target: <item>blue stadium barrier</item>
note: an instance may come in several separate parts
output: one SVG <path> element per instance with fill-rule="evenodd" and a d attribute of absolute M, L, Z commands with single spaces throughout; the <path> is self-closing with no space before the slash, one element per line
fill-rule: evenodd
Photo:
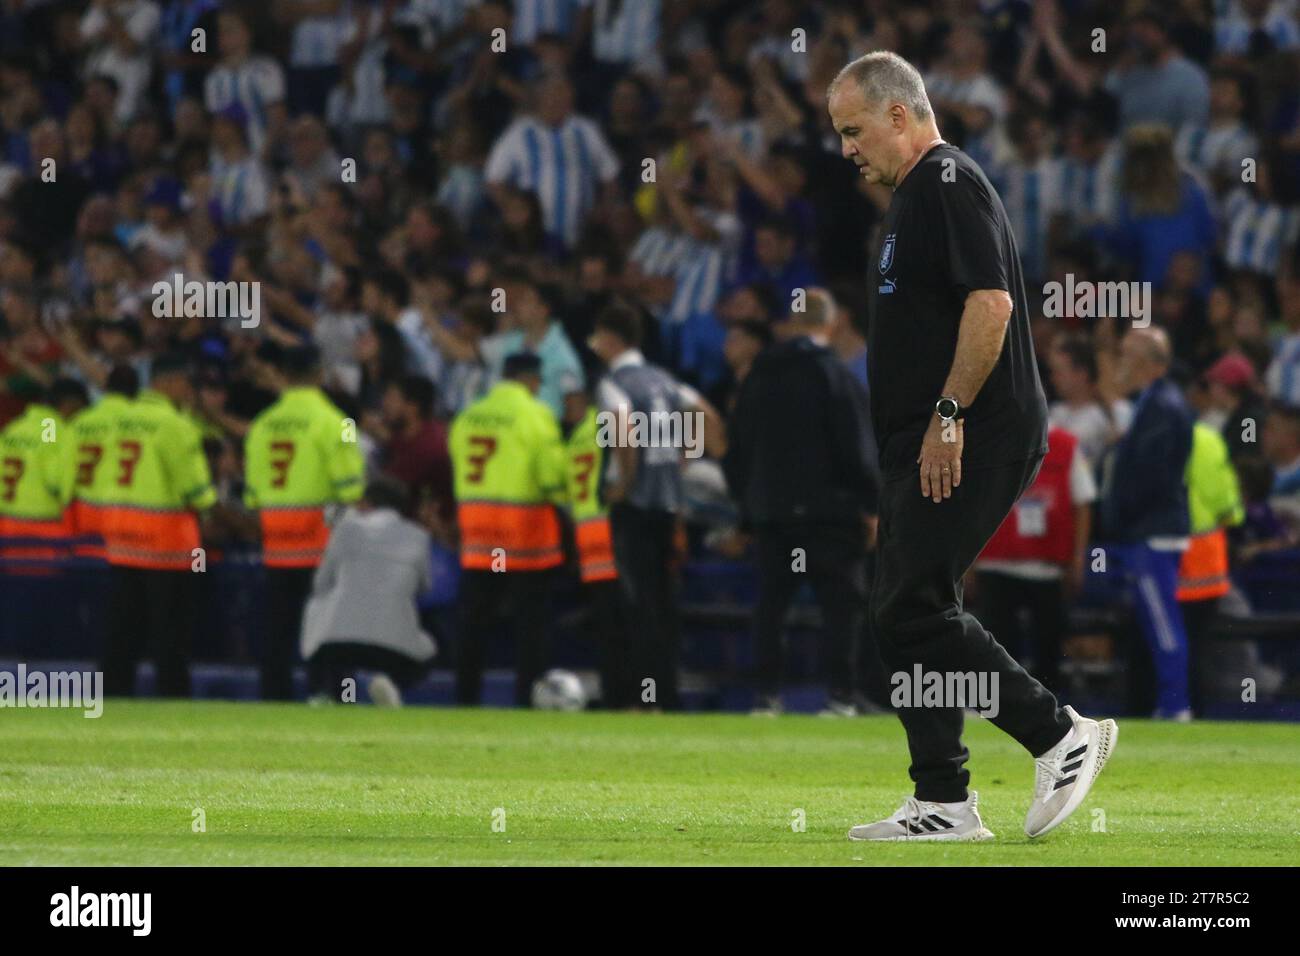
<path fill-rule="evenodd" d="M 747 710 L 753 703 L 752 609 L 757 595 L 757 578 L 751 563 L 698 557 L 687 562 L 682 571 L 684 702 L 688 709 Z M 97 661 L 103 645 L 104 611 L 108 594 L 107 570 L 102 564 L 70 561 L 41 573 L 14 574 L 12 565 L 0 577 L 0 659 Z M 194 696 L 252 701 L 258 697 L 257 663 L 264 634 L 265 582 L 257 551 L 233 549 L 213 554 L 200 589 L 199 627 L 194 642 Z M 1295 674 L 1300 668 L 1300 596 L 1293 583 L 1300 578 L 1300 551 L 1271 555 L 1237 574 L 1239 586 L 1269 611 L 1249 619 L 1224 621 L 1215 638 L 1259 641 L 1267 660 Z M 803 588 L 794 603 L 787 633 L 786 706 L 793 711 L 817 711 L 822 705 L 820 623 L 809 589 Z M 429 678 L 407 695 L 412 703 L 450 704 L 454 698 L 451 672 L 445 668 L 455 644 L 456 561 L 453 553 L 435 554 L 435 590 L 422 601 L 425 622 L 444 650 Z M 575 582 L 557 588 L 551 657 L 552 665 L 589 673 L 596 668 L 597 650 Z M 1080 611 L 1096 626 L 1115 634 L 1125 626 L 1128 598 L 1120 575 L 1090 574 Z M 488 706 L 510 706 L 513 696 L 513 637 L 503 630 L 490 636 L 483 698 Z M 1216 703 L 1208 716 L 1266 719 L 1297 719 L 1294 704 L 1241 706 L 1231 701 Z M 141 669 L 141 693 L 151 694 L 152 669 L 146 663 Z M 299 696 L 306 697 L 305 676 L 299 675 Z"/>

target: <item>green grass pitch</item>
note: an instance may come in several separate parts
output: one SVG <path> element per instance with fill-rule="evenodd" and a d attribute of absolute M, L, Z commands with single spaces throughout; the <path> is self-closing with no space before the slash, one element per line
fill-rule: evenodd
<path fill-rule="evenodd" d="M 1300 728 L 1276 724 L 1210 723 L 1175 725 L 1122 719 L 1117 752 L 1083 807 L 1058 831 L 1031 843 L 1021 825 L 1032 786 L 1033 762 L 1008 738 L 978 718 L 967 721 L 972 773 L 985 821 L 998 838 L 980 845 L 862 844 L 845 840 L 848 826 L 893 812 L 908 790 L 903 732 L 892 716 L 841 720 L 794 716 L 777 719 L 706 715 L 575 714 L 418 708 L 390 712 L 353 704 L 317 709 L 290 705 L 108 701 L 98 721 L 67 710 L 0 710 L 0 860 L 9 865 L 783 864 L 804 865 L 1294 865 L 1300 858 L 1300 819 L 1295 788 Z M 195 832 L 199 809 L 207 832 Z"/>

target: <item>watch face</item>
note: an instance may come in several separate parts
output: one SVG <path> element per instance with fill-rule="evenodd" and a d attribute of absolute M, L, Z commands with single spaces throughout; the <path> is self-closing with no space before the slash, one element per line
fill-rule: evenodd
<path fill-rule="evenodd" d="M 958 405 L 955 400 L 948 398 L 943 398 L 937 404 L 937 411 L 941 418 L 948 419 L 954 418 L 958 411 Z"/>

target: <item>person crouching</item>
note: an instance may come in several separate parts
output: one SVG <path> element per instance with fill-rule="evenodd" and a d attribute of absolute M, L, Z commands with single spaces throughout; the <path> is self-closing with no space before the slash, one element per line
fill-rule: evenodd
<path fill-rule="evenodd" d="M 360 503 L 347 511 L 332 532 L 322 561 L 315 573 L 301 634 L 301 653 L 307 664 L 313 703 L 349 698 L 346 679 L 359 669 L 373 672 L 367 688 L 373 702 L 381 706 L 401 706 L 401 689 L 421 679 L 436 653 L 435 641 L 419 627 L 417 597 L 433 586 L 430 540 L 424 529 L 404 516 L 410 498 L 404 484 L 382 476 L 369 484 Z"/>

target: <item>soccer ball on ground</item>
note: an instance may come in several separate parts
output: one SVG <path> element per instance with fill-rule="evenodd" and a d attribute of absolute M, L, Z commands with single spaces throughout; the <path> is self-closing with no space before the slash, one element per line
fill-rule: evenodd
<path fill-rule="evenodd" d="M 532 703 L 535 708 L 543 710 L 574 711 L 582 710 L 586 706 L 587 696 L 580 679 L 573 672 L 561 669 L 552 669 L 535 682 L 532 689 Z"/>

